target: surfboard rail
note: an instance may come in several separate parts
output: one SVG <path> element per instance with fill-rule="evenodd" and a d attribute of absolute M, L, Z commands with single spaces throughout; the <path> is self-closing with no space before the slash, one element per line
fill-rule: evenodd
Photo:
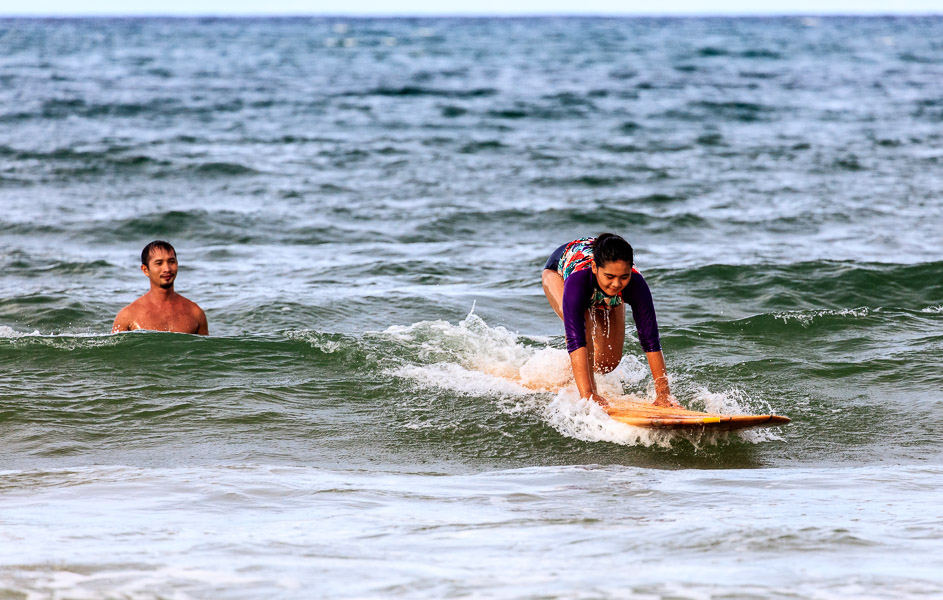
<path fill-rule="evenodd" d="M 709 413 L 666 407 L 661 407 L 643 403 L 623 401 L 610 406 L 606 411 L 614 420 L 637 427 L 671 429 L 704 429 L 728 431 L 751 428 L 770 427 L 788 424 L 792 421 L 787 417 L 773 414 L 759 415 L 728 415 L 716 413 Z"/>

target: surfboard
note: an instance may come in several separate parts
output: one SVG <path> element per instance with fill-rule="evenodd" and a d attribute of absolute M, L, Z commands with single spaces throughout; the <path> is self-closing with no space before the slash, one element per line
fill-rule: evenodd
<path fill-rule="evenodd" d="M 788 417 L 773 414 L 759 415 L 730 415 L 692 411 L 684 409 L 661 407 L 649 404 L 630 401 L 614 400 L 607 411 L 614 420 L 638 427 L 669 429 L 729 431 L 750 428 L 769 427 L 787 424 L 791 421 Z"/>

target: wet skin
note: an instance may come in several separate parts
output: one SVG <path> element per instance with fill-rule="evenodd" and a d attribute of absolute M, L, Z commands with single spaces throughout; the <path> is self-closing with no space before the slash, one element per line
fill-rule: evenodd
<path fill-rule="evenodd" d="M 149 280 L 150 290 L 118 313 L 112 328 L 112 333 L 141 329 L 204 335 L 208 335 L 208 323 L 204 312 L 198 305 L 174 291 L 174 283 L 177 275 L 178 267 L 175 252 L 155 248 L 150 254 L 147 265 L 142 265 L 141 270 Z"/>
<path fill-rule="evenodd" d="M 570 353 L 571 364 L 580 397 L 590 398 L 605 407 L 610 403 L 597 392 L 594 372 L 609 373 L 621 362 L 625 335 L 625 304 L 612 308 L 586 311 L 586 335 L 587 345 Z M 608 295 L 618 294 L 627 286 L 631 278 L 631 265 L 624 261 L 613 261 L 599 267 L 593 262 L 591 269 L 601 290 Z M 663 353 L 659 351 L 645 353 L 655 382 L 656 399 L 654 405 L 680 407 L 670 392 Z M 564 279 L 555 271 L 546 268 L 543 272 L 543 288 L 550 304 L 559 317 L 563 319 L 562 307 Z"/>

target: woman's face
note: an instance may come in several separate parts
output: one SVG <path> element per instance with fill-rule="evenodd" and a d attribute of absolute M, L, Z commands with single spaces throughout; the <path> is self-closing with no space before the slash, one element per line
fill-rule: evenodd
<path fill-rule="evenodd" d="M 625 261 L 618 260 L 607 263 L 603 266 L 598 268 L 594 262 L 591 267 L 600 288 L 604 293 L 610 296 L 616 295 L 624 289 L 628 283 L 631 277 L 631 265 Z"/>

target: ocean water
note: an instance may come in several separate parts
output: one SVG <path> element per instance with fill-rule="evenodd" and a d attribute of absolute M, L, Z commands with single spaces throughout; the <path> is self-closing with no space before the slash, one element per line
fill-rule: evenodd
<path fill-rule="evenodd" d="M 0 599 L 161 598 L 940 598 L 943 594 L 943 56 L 943 18 L 792 18 L 758 19 L 0 19 Z M 579 398 L 571 381 L 561 326 L 540 290 L 540 269 L 558 244 L 604 230 L 626 236 L 653 291 L 673 392 L 686 407 L 731 413 L 775 412 L 793 418 L 789 426 L 722 435 L 676 435 L 622 426 Z M 176 290 L 204 307 L 211 337 L 145 332 L 109 335 L 115 313 L 148 289 L 137 256 L 153 238 L 173 242 L 181 264 Z M 651 377 L 631 326 L 621 366 L 599 383 L 609 393 L 652 399 Z"/>

